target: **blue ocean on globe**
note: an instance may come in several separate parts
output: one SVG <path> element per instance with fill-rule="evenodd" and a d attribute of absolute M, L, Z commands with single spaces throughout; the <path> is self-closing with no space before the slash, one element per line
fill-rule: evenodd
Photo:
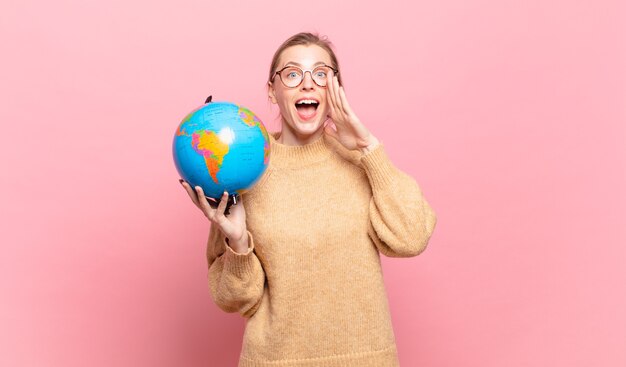
<path fill-rule="evenodd" d="M 230 102 L 209 102 L 188 114 L 179 125 L 173 140 L 173 156 L 177 170 L 181 177 L 193 187 L 201 186 L 206 196 L 218 200 L 226 190 L 230 195 L 242 194 L 251 188 L 260 178 L 268 166 L 270 157 L 270 140 L 265 127 L 259 118 L 247 108 Z"/>

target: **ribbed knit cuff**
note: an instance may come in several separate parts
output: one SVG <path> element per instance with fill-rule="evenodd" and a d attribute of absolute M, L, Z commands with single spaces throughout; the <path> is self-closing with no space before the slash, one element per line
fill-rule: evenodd
<path fill-rule="evenodd" d="M 237 253 L 227 243 L 225 237 L 223 243 L 226 248 L 224 255 L 224 269 L 240 277 L 246 276 L 252 273 L 253 267 L 253 256 L 257 256 L 253 253 L 254 247 L 254 242 L 252 234 L 248 231 L 247 232 L 249 243 L 248 251 L 244 253 Z"/>
<path fill-rule="evenodd" d="M 383 144 L 379 142 L 379 145 L 372 150 L 364 154 L 361 158 L 361 162 L 366 171 L 370 181 L 372 188 L 381 188 L 388 185 L 394 181 L 395 168 L 386 153 Z"/>
<path fill-rule="evenodd" d="M 267 361 L 255 356 L 240 355 L 239 367 L 314 367 L 312 366 L 337 367 L 355 366 L 364 367 L 379 367 L 383 366 L 390 367 L 397 367 L 399 364 L 396 343 L 384 349 L 358 352 L 321 357 L 274 360 Z"/>

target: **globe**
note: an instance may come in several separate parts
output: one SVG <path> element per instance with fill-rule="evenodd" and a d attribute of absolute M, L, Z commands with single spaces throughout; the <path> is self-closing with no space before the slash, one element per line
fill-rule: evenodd
<path fill-rule="evenodd" d="M 206 103 L 192 111 L 180 122 L 173 140 L 173 156 L 176 168 L 181 177 L 193 187 L 201 186 L 211 205 L 216 207 L 225 190 L 229 193 L 227 208 L 236 203 L 240 195 L 252 188 L 267 168 L 270 157 L 270 140 L 265 127 L 259 118 L 247 108 L 230 102 L 212 102 L 209 96 Z"/>

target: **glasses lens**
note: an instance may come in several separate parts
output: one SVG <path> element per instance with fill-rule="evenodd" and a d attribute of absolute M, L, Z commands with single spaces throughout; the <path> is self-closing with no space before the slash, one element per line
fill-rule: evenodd
<path fill-rule="evenodd" d="M 316 68 L 315 68 L 312 73 L 313 80 L 320 86 L 326 86 L 328 77 L 329 74 L 331 69 L 329 67 L 325 66 L 321 66 Z"/>
<path fill-rule="evenodd" d="M 281 79 L 287 87 L 294 87 L 300 84 L 303 77 L 303 74 L 301 69 L 294 67 L 290 67 L 284 69 L 280 74 Z"/>

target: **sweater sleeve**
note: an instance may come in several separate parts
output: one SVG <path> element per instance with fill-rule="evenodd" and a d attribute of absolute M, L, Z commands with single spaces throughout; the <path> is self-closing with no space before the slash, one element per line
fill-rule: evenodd
<path fill-rule="evenodd" d="M 389 257 L 409 257 L 416 256 L 425 250 L 436 225 L 437 218 L 434 211 L 426 200 L 418 184 L 412 177 L 401 171 L 392 164 L 385 151 L 383 146 L 380 142 L 377 148 L 361 156 L 361 163 L 366 172 L 372 191 L 369 208 L 369 218 L 368 234 L 380 252 Z"/>
<path fill-rule="evenodd" d="M 248 230 L 249 246 L 247 253 L 236 253 L 228 244 L 227 239 L 219 228 L 211 225 L 207 247 L 207 257 L 209 270 L 208 275 L 208 280 L 210 295 L 216 305 L 225 312 L 237 312 L 249 319 L 257 310 L 261 302 L 264 291 L 265 274 L 261 264 L 254 251 L 254 240 L 252 235 Z"/>

